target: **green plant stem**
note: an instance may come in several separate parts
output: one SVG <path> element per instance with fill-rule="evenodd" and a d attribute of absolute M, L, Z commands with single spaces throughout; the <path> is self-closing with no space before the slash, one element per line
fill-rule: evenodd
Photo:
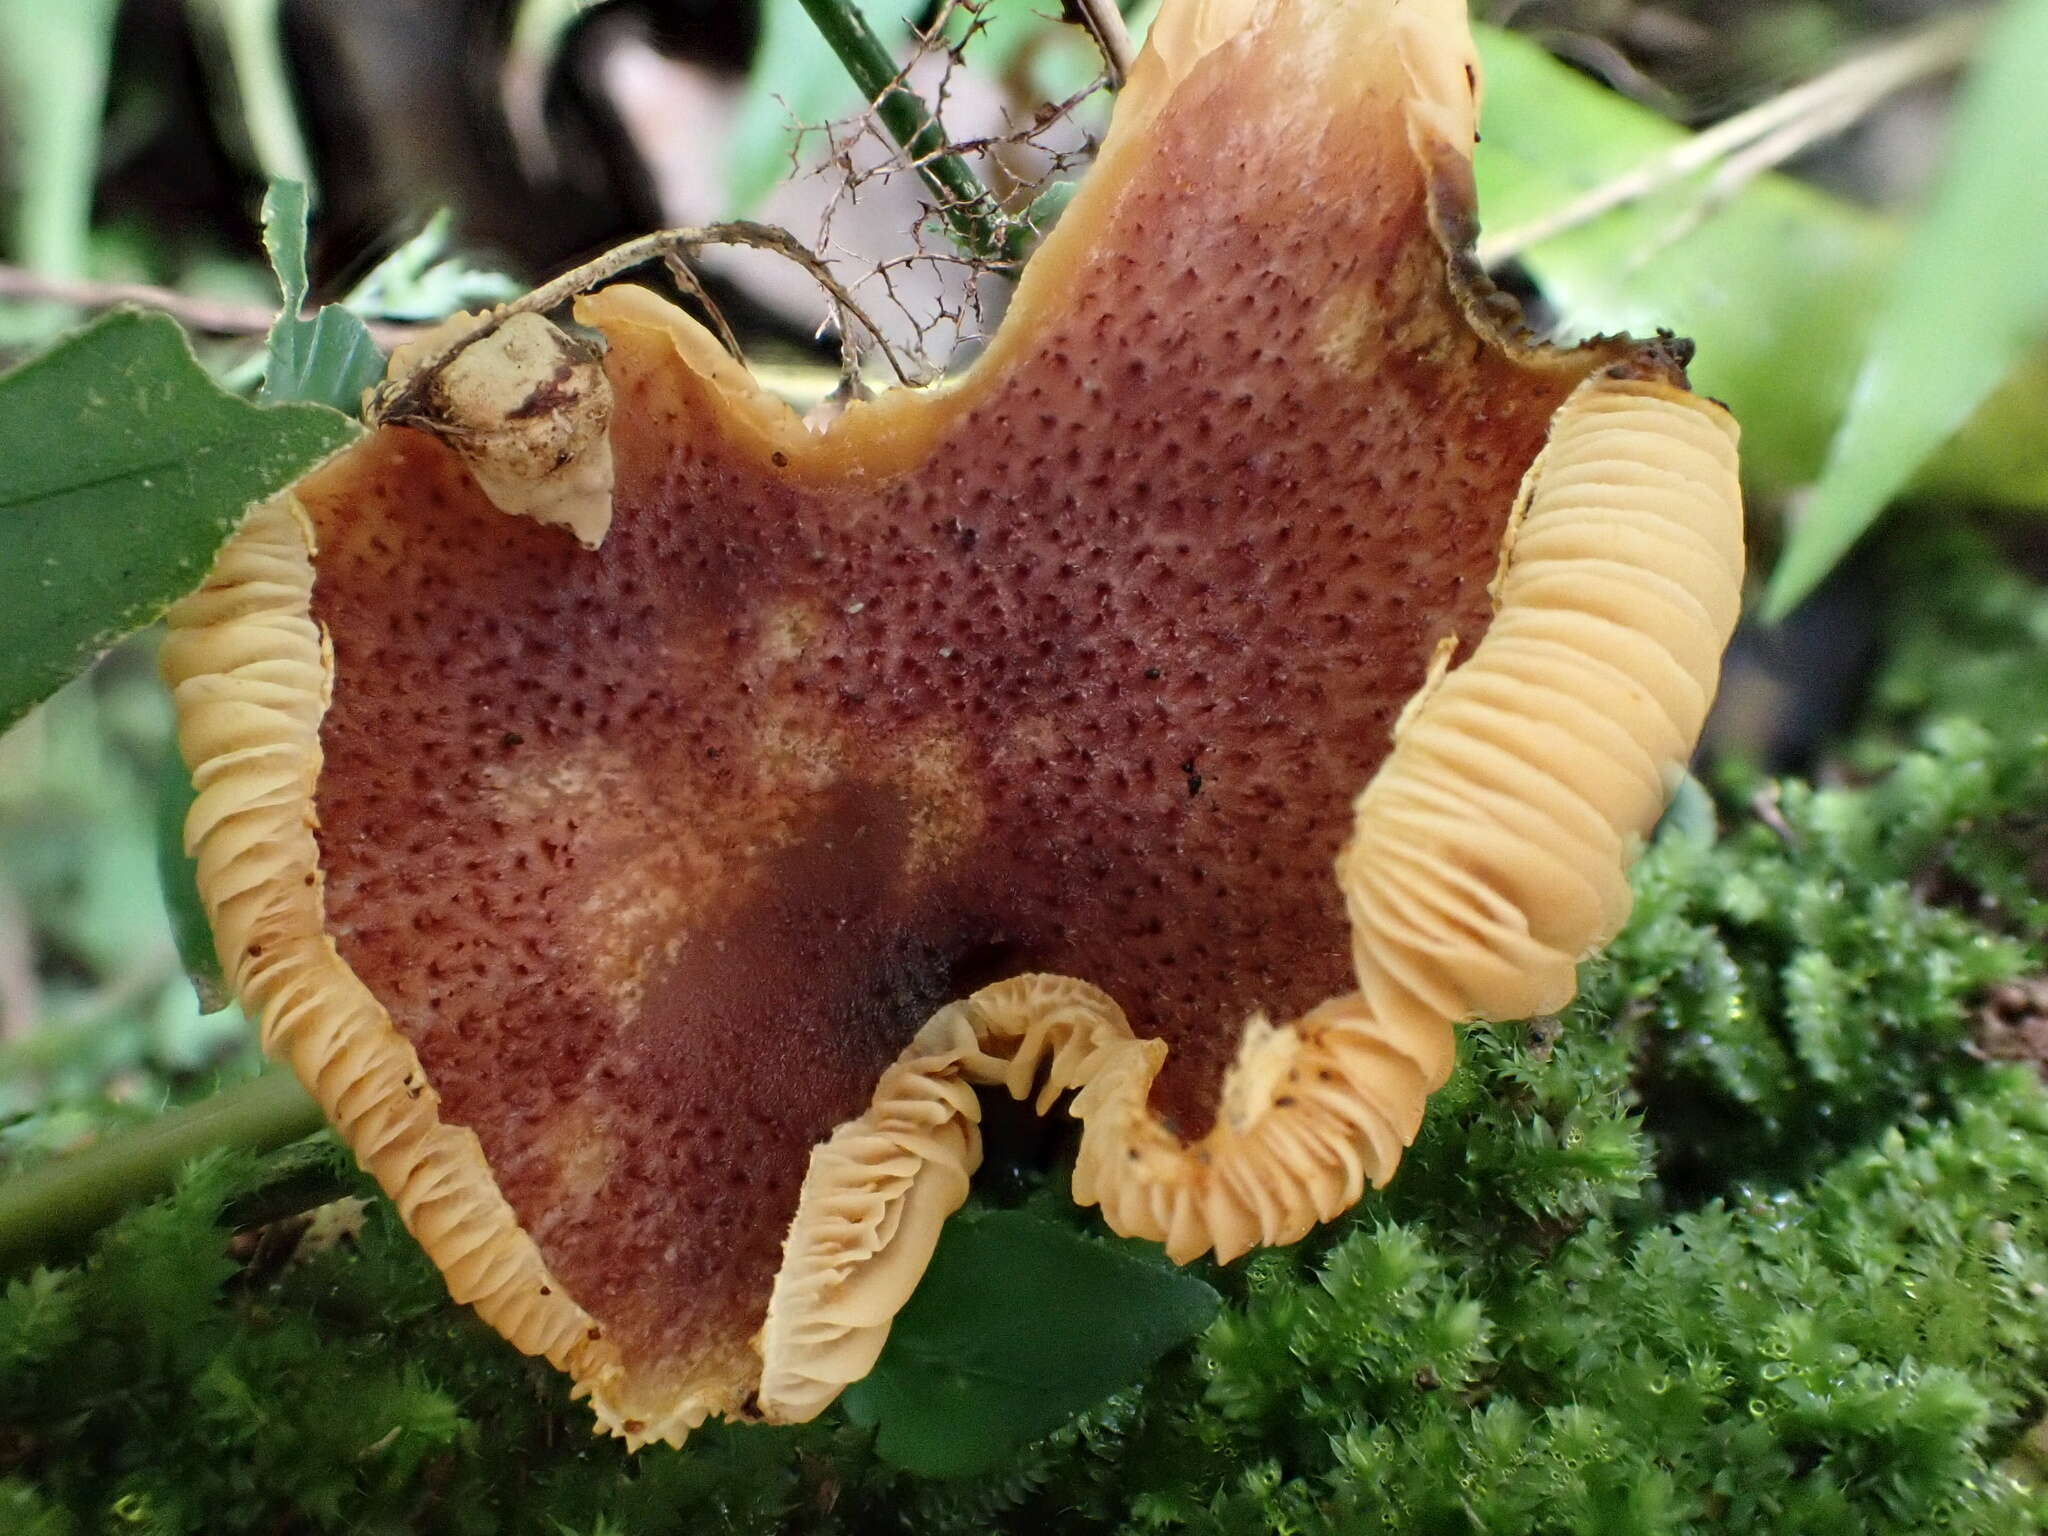
<path fill-rule="evenodd" d="M 850 0 L 801 0 L 802 5 L 851 77 L 939 201 L 937 209 L 957 241 L 971 254 L 991 262 L 1012 262 L 1022 255 L 1023 230 L 1001 218 L 997 202 L 963 158 L 947 149 L 943 131 L 921 98 L 903 84 L 896 63 Z"/>
<path fill-rule="evenodd" d="M 288 1070 L 273 1069 L 134 1130 L 113 1135 L 83 1151 L 50 1162 L 0 1184 L 0 1268 L 62 1252 L 133 1205 L 169 1192 L 185 1162 L 223 1146 L 265 1153 L 317 1132 L 323 1124 L 320 1110 Z"/>

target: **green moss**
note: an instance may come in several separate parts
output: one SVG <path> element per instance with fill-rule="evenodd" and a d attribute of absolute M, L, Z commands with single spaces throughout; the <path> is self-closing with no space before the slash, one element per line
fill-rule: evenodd
<path fill-rule="evenodd" d="M 1201 1273 L 1226 1299 L 1213 1324 L 1149 1374 L 977 1480 L 920 1479 L 893 1466 L 840 1410 L 793 1430 L 707 1427 L 683 1450 L 628 1456 L 596 1438 L 554 1374 L 515 1355 L 455 1306 L 382 1202 L 371 1200 L 360 1236 L 287 1264 L 233 1228 L 279 1165 L 220 1156 L 191 1167 L 174 1199 L 126 1216 L 79 1266 L 17 1278 L 0 1301 L 0 1528 L 25 1531 L 282 1532 L 1046 1531 L 1651 1533 L 1704 1531 L 2013 1532 L 2048 1522 L 2048 1498 L 2009 1475 L 2042 1412 L 2048 1314 L 2048 1101 L 2028 1074 L 1985 1066 L 1966 1048 L 1981 990 L 2042 967 L 2041 898 L 2024 833 L 2048 814 L 2042 746 L 2022 729 L 1936 720 L 1909 739 L 1888 699 L 1932 700 L 1901 672 L 1879 683 L 1880 734 L 1858 759 L 1884 775 L 1853 787 L 1778 786 L 1716 837 L 1699 804 L 1667 830 L 1638 870 L 1638 914 L 1563 1019 L 1473 1033 L 1401 1176 L 1350 1219 L 1298 1246 Z M 1089 1231 L 1095 1219 L 1058 1199 L 1058 1173 L 1011 1196 Z M 1979 660 L 2038 645 L 2025 623 L 1984 632 Z"/>
<path fill-rule="evenodd" d="M 1892 544 L 1886 562 L 1893 595 L 1887 606 L 1887 661 L 1872 691 L 1866 748 L 1912 736 L 1927 723 L 1957 717 L 1978 722 L 1991 731 L 2023 739 L 2037 737 L 2048 717 L 2048 589 L 2003 557 L 1986 534 L 1969 525 L 1951 523 L 1908 530 Z M 2018 531 L 2039 545 L 2033 529 Z"/>
<path fill-rule="evenodd" d="M 1663 838 L 1636 873 L 1637 910 L 1627 932 L 1586 974 L 1573 1032 L 1606 1019 L 1641 1031 L 1637 1075 L 1660 1151 L 1658 1173 L 1682 1204 L 1756 1176 L 1786 1183 L 1808 1176 L 1908 1113 L 1943 1106 L 1971 1067 L 1961 1049 L 1971 1027 L 1970 1002 L 1988 983 L 2026 970 L 2033 949 L 2027 936 L 1929 898 L 1954 892 L 1966 866 L 1980 878 L 1991 870 L 1990 843 L 1971 834 L 2003 809 L 2048 805 L 2048 783 L 2026 753 L 1957 722 L 1936 731 L 1929 750 L 1905 756 L 1877 785 L 1857 790 L 1774 784 L 1759 799 L 1766 820 L 1748 816 L 1717 846 L 1684 836 Z M 2022 872 L 2006 868 L 2010 908 L 2031 902 Z"/>

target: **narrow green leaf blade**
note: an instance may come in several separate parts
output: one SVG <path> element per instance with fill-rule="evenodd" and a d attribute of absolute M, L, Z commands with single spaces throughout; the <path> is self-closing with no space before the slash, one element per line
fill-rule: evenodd
<path fill-rule="evenodd" d="M 0 251 L 34 271 L 65 277 L 85 276 L 93 190 L 97 176 L 108 72 L 118 0 L 85 0 L 53 6 L 40 0 L 0 0 L 0 144 L 14 200 L 5 228 L 0 230 Z M 35 306 L 0 316 L 0 332 L 17 341 L 45 336 L 68 322 L 57 306 Z"/>
<path fill-rule="evenodd" d="M 1154 1361 L 1207 1326 L 1221 1302 L 1213 1288 L 1155 1256 L 1139 1257 L 1026 1211 L 963 1214 L 949 1223 L 922 1283 L 898 1317 L 874 1371 L 847 1391 L 842 1401 L 855 1423 L 878 1428 L 877 1449 L 884 1458 L 921 1476 L 968 1477 L 1003 1465 L 1021 1446 L 1043 1436 L 1112 1393 L 1137 1382 Z"/>
<path fill-rule="evenodd" d="M 1691 232 L 1672 238 L 1696 212 L 1702 187 L 1690 183 L 1661 192 L 1535 245 L 1518 258 L 1559 313 L 1560 329 L 1570 337 L 1620 330 L 1646 336 L 1663 326 L 1698 342 L 1694 385 L 1728 404 L 1742 424 L 1745 471 L 1755 483 L 1782 488 L 1811 480 L 1850 390 L 1859 340 L 1897 248 L 1891 228 L 1863 211 L 1782 176 L 1761 175 Z M 1689 136 L 1684 129 L 1557 62 L 1527 37 L 1477 28 L 1485 74 L 1483 133 L 1474 164 L 1489 235 L 1533 223 L 1664 153 Z"/>
<path fill-rule="evenodd" d="M 184 971 L 191 982 L 202 1013 L 211 1014 L 232 1004 L 234 993 L 220 964 L 211 925 L 199 893 L 197 864 L 185 848 L 185 827 L 197 794 L 185 765 L 174 748 L 167 754 L 158 775 L 154 823 L 156 867 L 162 894 L 162 907 Z"/>
<path fill-rule="evenodd" d="M 309 204 L 307 186 L 300 181 L 276 181 L 267 188 L 261 212 L 263 246 L 281 290 L 282 306 L 279 325 L 273 328 L 273 344 L 278 329 L 297 318 L 305 302 L 309 284 L 306 261 L 306 250 Z"/>
<path fill-rule="evenodd" d="M 1695 178 L 1536 243 L 1518 258 L 1558 311 L 1565 336 L 1667 327 L 1699 343 L 1691 378 L 1698 389 L 1726 402 L 1743 425 L 1744 479 L 1765 490 L 1783 490 L 1813 482 L 1848 403 L 1873 319 L 1904 245 L 1900 230 L 1890 221 L 1783 174 L 1758 175 L 1724 202 L 1708 203 L 1708 181 Z M 1489 236 L 1542 220 L 1580 196 L 1637 170 L 1688 138 L 1686 130 L 1562 64 L 1526 37 L 1477 26 L 1486 84 L 1483 138 L 1474 160 Z M 1925 467 L 1919 481 L 1925 488 L 2018 505 L 2048 505 L 2048 363 L 2039 351 Z"/>
<path fill-rule="evenodd" d="M 285 45 L 282 0 L 186 0 L 186 9 L 204 44 L 201 55 L 214 79 L 215 92 L 234 107 L 233 129 L 238 130 L 256 167 L 269 178 L 302 182 L 309 179 L 311 165 Z"/>
<path fill-rule="evenodd" d="M 55 6 L 36 0 L 0 0 L 0 125 L 7 129 L 8 168 L 18 197 L 7 245 L 8 252 L 34 269 L 69 276 L 83 275 L 93 190 L 97 174 L 107 75 L 118 0 L 90 0 Z"/>
<path fill-rule="evenodd" d="M 2048 196 L 2043 193 L 2043 153 L 2048 150 L 2048 97 L 2039 78 L 2048 54 L 2048 0 L 2010 0 L 1978 52 L 1952 123 L 1947 168 L 1890 284 L 1846 416 L 1832 443 L 1824 472 L 1769 584 L 1765 616 L 1779 618 L 1811 591 L 1932 453 L 1962 426 L 2048 328 Z"/>
<path fill-rule="evenodd" d="M 356 429 L 333 411 L 311 406 L 256 407 L 219 389 L 198 365 L 177 325 L 166 316 L 118 310 L 0 379 L 0 592 L 0 730 L 75 674 L 120 636 L 158 617 L 173 600 L 197 586 L 244 511 L 347 442 Z"/>

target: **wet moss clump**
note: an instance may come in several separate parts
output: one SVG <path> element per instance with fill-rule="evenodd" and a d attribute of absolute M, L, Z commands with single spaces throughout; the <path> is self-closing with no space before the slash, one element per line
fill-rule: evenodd
<path fill-rule="evenodd" d="M 218 1155 L 189 1169 L 176 1197 L 125 1217 L 77 1264 L 18 1276 L 0 1301 L 0 1528 L 12 1532 L 1085 1532 L 2016 1532 L 2048 1523 L 2039 1446 L 2048 1362 L 2048 1106 L 2032 1063 L 1987 1061 L 1982 1038 L 2024 1041 L 2048 932 L 2048 710 L 1986 708 L 2048 677 L 2048 599 L 1975 544 L 1952 542 L 1920 568 L 1931 590 L 1906 610 L 1866 728 L 1822 785 L 1722 778 L 1683 797 L 1636 874 L 1637 914 L 1563 1017 L 1467 1034 L 1461 1064 L 1395 1185 L 1303 1245 L 1196 1272 L 1224 1298 L 1211 1323 L 1132 1386 L 969 1478 L 925 1478 L 902 1469 L 915 1431 L 879 1438 L 842 1407 L 795 1429 L 706 1427 L 685 1449 L 626 1454 L 596 1438 L 555 1374 L 520 1358 L 460 1310 L 386 1208 L 322 1142 L 273 1160 Z M 988 1183 L 984 1195 L 1094 1234 L 1094 1217 L 1064 1204 L 1058 1147 Z M 362 1201 L 262 1225 L 256 1194 L 310 1168 Z M 1057 1355 L 961 1364 L 991 1392 L 1057 1394 L 1072 1366 Z"/>

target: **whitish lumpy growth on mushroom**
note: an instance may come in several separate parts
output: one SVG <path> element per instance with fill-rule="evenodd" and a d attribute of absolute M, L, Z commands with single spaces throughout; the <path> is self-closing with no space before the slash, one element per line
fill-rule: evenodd
<path fill-rule="evenodd" d="M 866 1106 L 878 1076 L 935 1008 L 991 980 L 1032 970 L 1084 977 L 1119 1000 L 1137 1032 L 1172 1043 L 1152 1103 L 1185 1136 L 1204 1132 L 1246 1019 L 1284 1020 L 1352 986 L 1345 915 L 1331 871 L 1350 813 L 1442 638 L 1479 639 L 1510 506 L 1556 406 L 1612 349 L 1537 362 L 1482 339 L 1461 316 L 1397 108 L 1336 120 L 1251 53 L 1226 48 L 1175 95 L 1104 230 L 1067 276 L 1068 306 L 944 403 L 929 449 L 864 473 L 858 443 L 815 458 L 745 440 L 658 329 L 613 327 L 617 512 L 602 549 L 490 507 L 445 446 L 388 428 L 303 493 L 321 542 L 314 611 L 331 632 L 337 669 L 317 799 L 329 921 L 341 953 L 416 1047 L 451 1122 L 475 1129 L 508 1199 L 554 1273 L 634 1358 L 660 1362 L 725 1350 L 758 1328 L 811 1147 Z"/>

